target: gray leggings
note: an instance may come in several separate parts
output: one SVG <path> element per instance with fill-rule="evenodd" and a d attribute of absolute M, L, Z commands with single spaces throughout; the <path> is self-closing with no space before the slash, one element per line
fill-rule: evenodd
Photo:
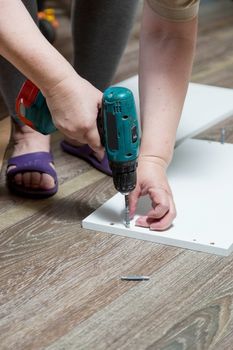
<path fill-rule="evenodd" d="M 72 28 L 74 52 L 74 68 L 82 77 L 86 79 L 102 91 L 110 84 L 126 44 L 133 21 L 138 2 L 138 0 L 74 0 L 72 8 Z M 15 117 L 15 100 L 20 88 L 25 80 L 25 77 L 9 63 L 0 56 L 0 91 L 8 107 L 11 116 Z M 29 12 L 36 22 L 37 10 L 36 1 L 28 0 L 22 0 Z"/>

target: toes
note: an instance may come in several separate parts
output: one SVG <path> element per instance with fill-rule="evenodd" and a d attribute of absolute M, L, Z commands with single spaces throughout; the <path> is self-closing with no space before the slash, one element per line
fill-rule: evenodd
<path fill-rule="evenodd" d="M 19 173 L 14 176 L 14 180 L 13 181 L 18 185 L 22 185 L 23 180 L 22 179 L 22 175 L 23 174 Z M 9 166 L 7 170 L 7 173 L 16 167 L 17 166 Z"/>
<path fill-rule="evenodd" d="M 22 185 L 23 182 L 22 175 L 23 174 L 19 173 L 15 175 L 14 180 L 17 185 Z"/>
<path fill-rule="evenodd" d="M 29 188 L 47 190 L 51 189 L 55 186 L 55 182 L 53 178 L 53 177 L 45 173 L 33 172 L 26 172 L 24 173 L 17 173 L 14 177 L 14 181 L 17 185 L 22 186 L 26 187 L 24 188 Z M 9 171 L 14 168 L 15 168 L 15 166 L 11 166 L 8 168 L 8 172 Z M 51 162 L 50 165 L 53 169 L 55 169 L 54 165 Z"/>
<path fill-rule="evenodd" d="M 26 172 L 22 174 L 22 183 L 24 187 L 29 188 L 31 185 L 31 174 L 30 172 Z"/>
<path fill-rule="evenodd" d="M 26 172 L 22 174 L 20 173 L 16 175 L 15 176 L 15 181 L 17 185 L 22 185 L 27 188 L 40 189 L 38 188 L 46 190 L 52 189 L 55 185 L 54 179 L 49 175 L 44 173 L 42 174 L 38 172 Z"/>
<path fill-rule="evenodd" d="M 31 187 L 34 188 L 39 188 L 41 181 L 42 175 L 38 172 L 32 172 L 31 175 Z"/>
<path fill-rule="evenodd" d="M 53 178 L 49 175 L 45 173 L 44 172 L 41 176 L 40 188 L 43 189 L 47 190 L 51 189 L 55 186 L 55 182 Z"/>

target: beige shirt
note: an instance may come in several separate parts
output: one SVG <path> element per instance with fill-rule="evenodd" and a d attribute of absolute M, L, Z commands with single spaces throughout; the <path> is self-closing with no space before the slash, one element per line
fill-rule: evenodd
<path fill-rule="evenodd" d="M 195 17 L 198 13 L 199 6 L 200 0 L 147 0 L 147 1 L 150 6 L 155 12 L 161 16 L 170 20 L 179 22 L 183 21 L 187 21 L 190 20 Z"/>

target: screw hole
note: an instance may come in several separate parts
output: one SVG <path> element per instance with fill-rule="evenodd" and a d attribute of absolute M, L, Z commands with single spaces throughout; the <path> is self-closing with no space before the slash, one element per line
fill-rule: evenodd
<path fill-rule="evenodd" d="M 132 155 L 132 153 L 130 153 L 126 154 L 127 157 L 131 157 Z"/>
<path fill-rule="evenodd" d="M 215 242 L 210 242 L 211 245 L 215 245 Z"/>
<path fill-rule="evenodd" d="M 194 239 L 192 240 L 195 242 L 198 240 Z"/>
<path fill-rule="evenodd" d="M 123 119 L 126 119 L 124 120 L 128 119 L 128 117 L 126 114 L 124 117 L 123 115 Z"/>
<path fill-rule="evenodd" d="M 112 222 L 109 224 L 113 226 L 115 224 Z"/>

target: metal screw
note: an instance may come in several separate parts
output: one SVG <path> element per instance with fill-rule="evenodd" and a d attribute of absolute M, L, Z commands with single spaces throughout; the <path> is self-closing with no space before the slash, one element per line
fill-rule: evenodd
<path fill-rule="evenodd" d="M 130 281 L 138 281 L 149 280 L 150 278 L 149 276 L 137 275 L 131 275 L 127 276 L 123 276 L 122 275 L 121 280 Z"/>
<path fill-rule="evenodd" d="M 221 128 L 221 139 L 220 140 L 221 144 L 224 144 L 225 143 L 226 129 L 225 128 Z"/>

